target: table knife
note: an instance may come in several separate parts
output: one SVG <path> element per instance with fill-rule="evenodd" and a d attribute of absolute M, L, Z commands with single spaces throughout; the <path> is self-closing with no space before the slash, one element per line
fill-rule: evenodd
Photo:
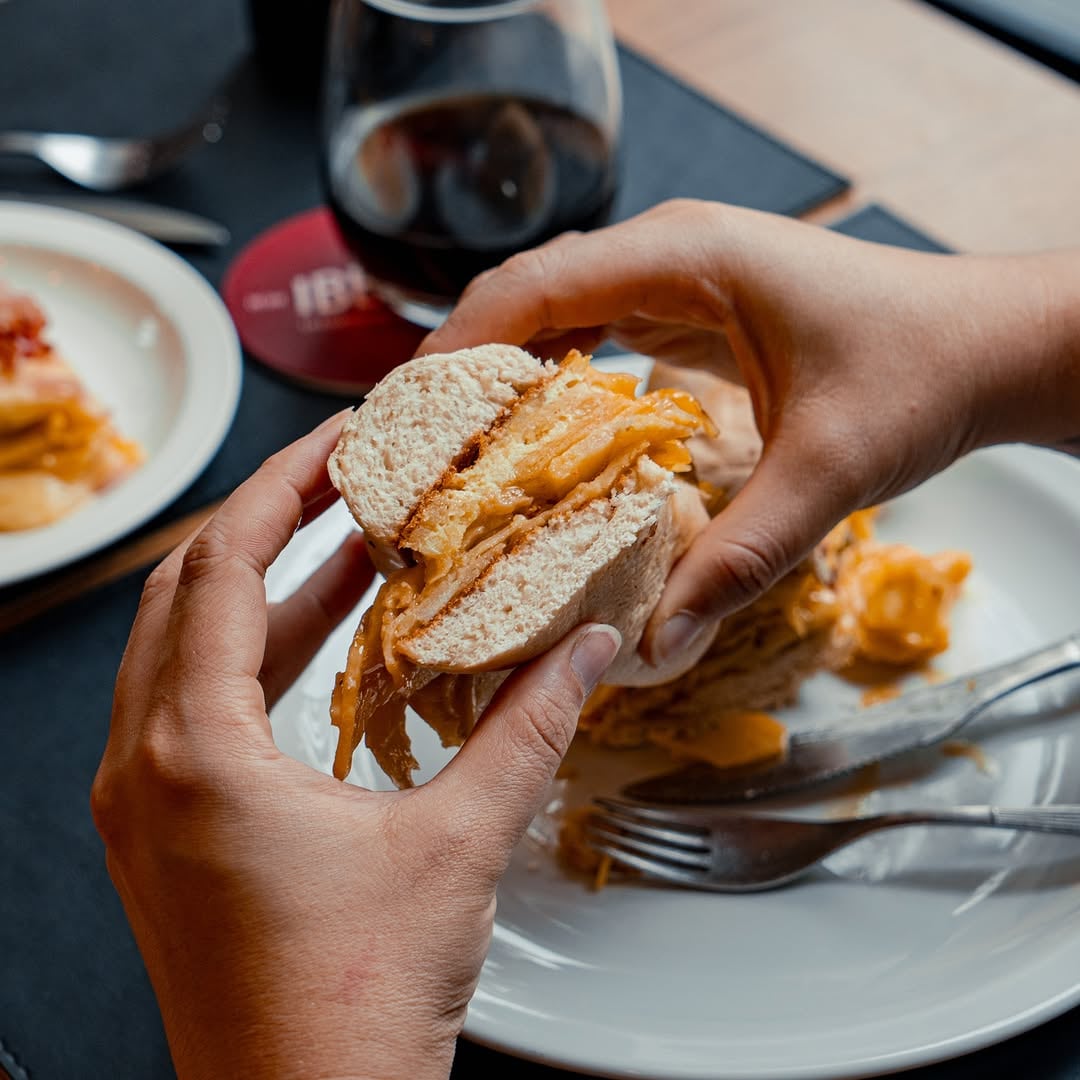
<path fill-rule="evenodd" d="M 164 243 L 182 245 L 222 246 L 230 241 L 230 233 L 226 227 L 205 217 L 183 210 L 140 200 L 118 199 L 110 196 L 33 194 L 0 191 L 0 200 L 21 202 L 58 207 L 95 215 L 125 226 Z"/>
<path fill-rule="evenodd" d="M 622 796 L 644 802 L 705 805 L 744 802 L 827 783 L 874 763 L 942 742 L 995 702 L 1017 690 L 1080 666 L 1080 631 L 1035 652 L 965 677 L 909 692 L 892 701 L 866 710 L 859 717 L 822 729 L 812 729 L 791 734 L 784 758 L 756 769 L 720 769 L 701 762 L 628 784 L 621 791 Z"/>

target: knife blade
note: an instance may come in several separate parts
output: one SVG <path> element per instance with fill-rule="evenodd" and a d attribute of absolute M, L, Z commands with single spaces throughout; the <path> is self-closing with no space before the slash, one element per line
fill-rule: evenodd
<path fill-rule="evenodd" d="M 125 226 L 164 243 L 182 245 L 223 246 L 230 241 L 230 232 L 224 225 L 191 212 L 140 200 L 120 199 L 105 196 L 34 194 L 11 192 L 0 192 L 0 200 L 21 202 L 68 209 L 97 216 Z"/>
<path fill-rule="evenodd" d="M 624 797 L 643 802 L 673 804 L 711 804 L 738 803 L 791 792 L 837 780 L 868 765 L 940 743 L 996 701 L 1021 688 L 1080 666 L 1080 631 L 1039 650 L 971 675 L 906 693 L 895 700 L 867 709 L 859 718 L 827 728 L 792 733 L 784 757 L 774 763 L 763 763 L 760 768 L 722 769 L 700 762 L 625 785 L 620 792 Z"/>

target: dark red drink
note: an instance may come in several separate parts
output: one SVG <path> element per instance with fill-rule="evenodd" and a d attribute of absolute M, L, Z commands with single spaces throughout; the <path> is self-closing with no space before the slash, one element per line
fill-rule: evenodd
<path fill-rule="evenodd" d="M 522 249 L 532 247 L 568 229 L 589 229 L 607 221 L 615 189 L 616 167 L 614 147 L 595 124 L 565 107 L 526 97 L 501 94 L 480 94 L 349 109 L 330 134 L 325 163 L 328 198 L 340 225 L 364 266 L 378 281 L 437 302 L 451 303 L 474 276 Z"/>

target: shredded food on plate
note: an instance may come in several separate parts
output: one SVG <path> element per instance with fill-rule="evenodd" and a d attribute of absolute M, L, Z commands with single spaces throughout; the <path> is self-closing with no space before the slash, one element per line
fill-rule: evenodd
<path fill-rule="evenodd" d="M 46 526 L 72 512 L 91 495 L 107 489 L 143 461 L 143 452 L 138 443 L 120 436 L 108 415 L 45 336 L 46 317 L 33 298 L 7 290 L 0 282 L 0 533 Z"/>

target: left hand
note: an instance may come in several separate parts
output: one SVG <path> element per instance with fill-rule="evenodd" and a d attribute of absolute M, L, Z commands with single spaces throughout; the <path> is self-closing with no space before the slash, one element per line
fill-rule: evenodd
<path fill-rule="evenodd" d="M 341 783 L 282 754 L 274 744 L 267 712 L 358 600 L 373 576 L 358 532 L 294 595 L 280 604 L 267 605 L 263 575 L 299 525 L 334 498 L 325 465 L 344 419 L 340 415 L 269 460 L 190 541 L 176 550 L 149 576 L 117 680 L 110 736 L 92 792 L 92 810 L 107 847 L 107 863 L 151 977 L 179 1077 L 263 1076 L 445 1076 L 490 938 L 497 880 L 542 800 L 574 730 L 580 705 L 618 649 L 617 634 L 607 628 L 584 628 L 508 680 L 461 752 L 428 784 L 402 792 L 374 792 Z"/>
<path fill-rule="evenodd" d="M 718 621 L 749 603 L 789 572 L 838 521 L 859 508 L 876 505 L 914 487 L 976 447 L 1019 440 L 1060 447 L 1075 439 L 1080 415 L 1077 344 L 1080 339 L 1080 253 L 1067 251 L 1009 257 L 936 255 L 857 240 L 815 225 L 720 203 L 673 199 L 626 221 L 581 235 L 567 234 L 513 257 L 472 281 L 446 321 L 420 344 L 419 353 L 447 352 L 488 342 L 522 343 L 542 357 L 560 358 L 570 344 L 587 351 L 606 338 L 671 365 L 701 369 L 746 385 L 763 445 L 759 461 L 744 485 L 675 565 L 641 642 L 644 658 L 657 665 L 685 656 L 714 634 Z"/>

